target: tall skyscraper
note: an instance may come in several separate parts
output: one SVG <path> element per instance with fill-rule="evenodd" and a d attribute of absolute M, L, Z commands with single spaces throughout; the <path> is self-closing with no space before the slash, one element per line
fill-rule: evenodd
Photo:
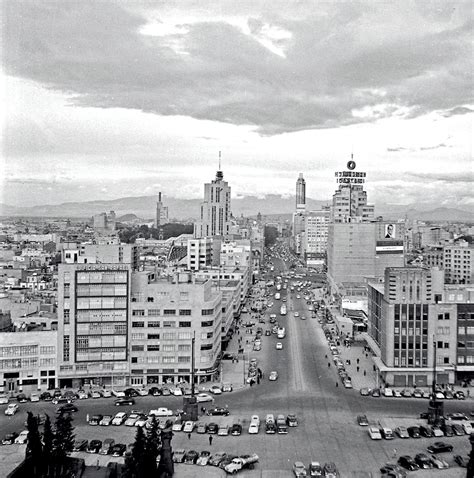
<path fill-rule="evenodd" d="M 219 236 L 229 235 L 231 211 L 231 189 L 227 182 L 223 180 L 223 173 L 221 170 L 220 151 L 219 153 L 219 169 L 216 173 L 216 178 L 209 183 L 204 184 L 204 200 L 201 204 L 200 220 L 196 222 L 195 227 L 194 234 L 196 238 Z"/>
<path fill-rule="evenodd" d="M 158 201 L 156 205 L 156 211 L 155 226 L 158 227 L 164 224 L 168 221 L 168 207 L 164 206 L 163 207 L 162 198 L 162 194 L 160 191 L 158 194 Z"/>
<path fill-rule="evenodd" d="M 306 183 L 303 177 L 303 173 L 300 173 L 296 183 L 296 209 L 299 210 L 305 210 L 306 206 Z"/>

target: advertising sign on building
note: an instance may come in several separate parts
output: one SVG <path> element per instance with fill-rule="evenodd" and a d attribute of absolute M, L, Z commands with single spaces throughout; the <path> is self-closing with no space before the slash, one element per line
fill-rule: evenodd
<path fill-rule="evenodd" d="M 376 254 L 403 254 L 404 250 L 403 241 L 401 240 L 378 240 L 376 243 Z"/>

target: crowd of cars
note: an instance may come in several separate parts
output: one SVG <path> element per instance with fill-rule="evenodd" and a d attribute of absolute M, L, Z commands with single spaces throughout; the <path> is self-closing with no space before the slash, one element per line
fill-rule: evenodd
<path fill-rule="evenodd" d="M 431 392 L 418 388 L 410 389 L 407 388 L 403 389 L 395 389 L 388 387 L 383 389 L 377 388 L 369 388 L 365 387 L 360 389 L 360 394 L 363 396 L 399 398 L 423 398 L 427 399 L 430 398 Z M 460 390 L 455 391 L 453 390 L 448 390 L 436 389 L 436 399 L 441 400 L 465 400 L 466 398 L 464 391 Z"/>
<path fill-rule="evenodd" d="M 303 462 L 298 461 L 293 464 L 293 472 L 296 478 L 305 477 L 314 477 L 337 478 L 340 476 L 336 466 L 333 462 L 328 462 L 323 465 L 317 461 L 311 461 L 308 467 L 305 466 Z"/>
<path fill-rule="evenodd" d="M 260 460 L 257 454 L 251 454 L 237 455 L 230 453 L 220 451 L 212 454 L 207 450 L 200 451 L 192 450 L 177 449 L 173 451 L 173 456 L 172 458 L 174 463 L 194 464 L 200 466 L 213 466 L 221 468 L 230 474 L 235 474 L 244 468 L 253 469 L 256 463 Z"/>

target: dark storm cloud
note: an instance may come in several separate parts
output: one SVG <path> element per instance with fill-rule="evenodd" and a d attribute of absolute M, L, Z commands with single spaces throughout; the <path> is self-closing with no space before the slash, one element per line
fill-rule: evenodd
<path fill-rule="evenodd" d="M 160 36 L 147 36 L 138 32 L 148 21 L 142 14 L 134 14 L 112 2 L 17 2 L 4 3 L 4 66 L 10 75 L 34 80 L 42 84 L 71 94 L 72 104 L 106 108 L 119 107 L 136 109 L 163 115 L 180 115 L 241 125 L 254 125 L 263 136 L 308 129 L 329 128 L 375 120 L 395 115 L 413 117 L 432 111 L 448 116 L 473 112 L 465 106 L 472 100 L 471 38 L 472 11 L 464 6 L 462 14 L 437 7 L 435 3 L 413 4 L 407 9 L 391 6 L 395 13 L 392 20 L 387 4 L 346 3 L 328 7 L 328 12 L 319 12 L 321 4 L 296 18 L 276 13 L 269 16 L 249 15 L 247 22 L 251 35 L 224 21 L 201 21 L 182 25 L 178 33 Z M 268 23 L 291 34 L 289 38 L 276 38 L 272 45 L 283 50 L 281 56 L 267 49 L 260 40 L 266 34 Z"/>

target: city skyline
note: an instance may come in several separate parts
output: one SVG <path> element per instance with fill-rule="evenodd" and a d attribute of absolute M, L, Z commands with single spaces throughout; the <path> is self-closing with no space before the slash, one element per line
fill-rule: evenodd
<path fill-rule="evenodd" d="M 367 189 L 373 202 L 404 204 L 433 201 L 448 206 L 472 206 L 472 85 L 470 45 L 472 14 L 469 2 L 387 4 L 349 3 L 313 6 L 310 2 L 273 9 L 262 3 L 239 2 L 224 9 L 200 2 L 168 3 L 154 9 L 148 3 L 88 2 L 33 4 L 14 2 L 2 5 L 6 26 L 3 41 L 4 88 L 3 167 L 0 202 L 20 206 L 157 194 L 161 190 L 166 196 L 202 198 L 202 184 L 210 180 L 218 167 L 218 151 L 222 149 L 222 168 L 236 195 L 294 194 L 294 181 L 302 171 L 307 182 L 307 198 L 328 199 L 335 190 L 334 171 L 342 170 L 353 152 L 359 170 L 367 171 Z"/>

